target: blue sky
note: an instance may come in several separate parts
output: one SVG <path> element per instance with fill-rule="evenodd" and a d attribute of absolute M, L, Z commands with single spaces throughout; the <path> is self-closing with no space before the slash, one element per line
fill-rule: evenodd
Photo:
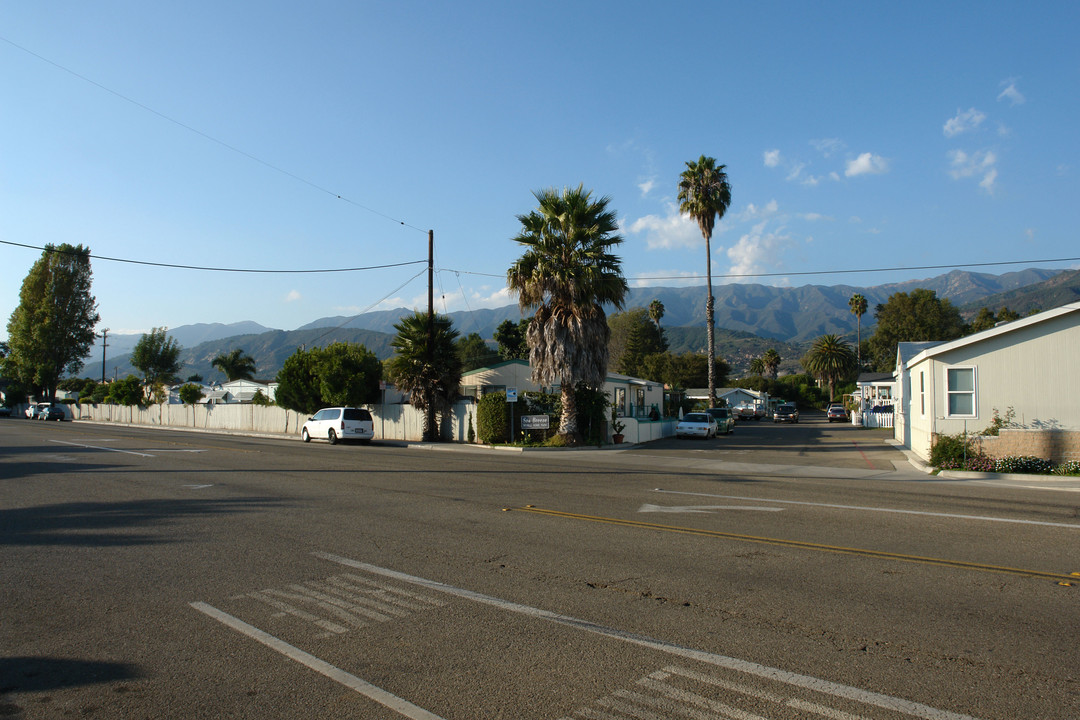
<path fill-rule="evenodd" d="M 28 3 L 0 0 L 0 241 L 40 247 L 47 243 L 86 243 L 94 255 L 155 263 L 282 271 L 399 265 L 376 270 L 318 274 L 225 273 L 94 260 L 94 287 L 104 328 L 127 333 L 201 322 L 253 321 L 288 330 L 323 316 L 426 305 L 426 265 L 427 251 L 427 229 L 436 233 L 436 309 L 449 311 L 508 305 L 504 273 L 522 249 L 511 241 L 538 188 L 582 185 L 610 199 L 621 220 L 623 269 L 631 285 L 704 285 L 705 248 L 698 229 L 676 211 L 677 182 L 686 162 L 708 154 L 727 166 L 734 199 L 712 239 L 716 282 L 871 285 L 944 273 L 941 269 L 808 276 L 795 273 L 1076 257 L 1080 162 L 1076 120 L 1080 115 L 1080 4 L 978 2 L 921 3 L 353 2 Z M 0 316 L 5 322 L 18 303 L 19 286 L 41 251 L 0 243 Z M 1000 274 L 1023 265 L 980 269 Z"/>

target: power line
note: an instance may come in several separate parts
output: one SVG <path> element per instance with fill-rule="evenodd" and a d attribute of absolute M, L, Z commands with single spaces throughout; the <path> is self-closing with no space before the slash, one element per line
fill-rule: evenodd
<path fill-rule="evenodd" d="M 258 269 L 199 266 L 128 259 L 90 254 L 91 259 L 166 268 L 218 272 L 276 274 L 311 274 L 352 272 L 391 268 L 419 264 L 426 264 L 427 260 L 420 260 L 371 266 L 342 268 L 286 270 L 274 269 Z M 45 247 L 0 240 L 0 244 L 45 251 Z M 57 248 L 53 248 L 54 252 L 65 252 Z"/>
<path fill-rule="evenodd" d="M 365 308 L 355 315 L 348 318 L 342 323 L 334 327 L 311 340 L 310 344 L 314 346 L 321 339 L 343 328 L 349 323 L 366 313 L 409 284 L 426 272 L 426 268 L 407 280 L 399 286 Z"/>
<path fill-rule="evenodd" d="M 342 201 L 403 226 L 422 232 L 427 231 L 357 202 L 294 173 L 277 166 L 259 157 L 223 141 L 196 128 L 186 124 L 83 75 L 55 62 L 0 35 L 0 40 L 56 68 L 117 97 L 122 100 L 156 116 L 276 172 L 291 178 Z"/>

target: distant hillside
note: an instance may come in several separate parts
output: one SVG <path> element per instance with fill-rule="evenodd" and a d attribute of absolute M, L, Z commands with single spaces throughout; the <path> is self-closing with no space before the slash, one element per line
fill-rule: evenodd
<path fill-rule="evenodd" d="M 179 375 L 183 380 L 194 374 L 200 374 L 206 381 L 225 381 L 224 375 L 211 365 L 214 358 L 238 347 L 254 358 L 257 370 L 256 379 L 273 380 L 286 359 L 300 346 L 321 347 L 334 342 L 352 342 L 362 344 L 382 361 L 392 355 L 391 342 L 393 335 L 365 330 L 337 330 L 329 332 L 323 329 L 288 331 L 275 330 L 259 334 L 241 335 L 201 343 L 193 347 L 184 347 L 180 356 L 183 367 Z M 107 357 L 106 376 L 123 378 L 130 374 L 142 375 L 130 363 L 130 353 Z M 88 362 L 78 376 L 100 379 L 102 375 L 100 357 L 96 363 Z"/>
<path fill-rule="evenodd" d="M 809 343 L 789 343 L 769 338 L 765 338 L 749 333 L 718 328 L 714 335 L 716 355 L 729 363 L 731 377 L 735 378 L 747 375 L 749 363 L 754 359 L 760 357 L 770 348 L 775 349 L 782 359 L 779 369 L 779 373 L 803 372 L 799 361 L 809 348 Z M 692 327 L 664 327 L 664 333 L 669 345 L 669 351 L 678 354 L 690 352 L 703 354 L 707 352 L 707 334 L 703 325 Z"/>
<path fill-rule="evenodd" d="M 230 324 L 214 323 L 198 323 L 167 330 L 168 334 L 184 347 L 191 347 L 206 342 L 242 335 L 259 334 L 273 330 L 252 321 L 244 321 Z M 107 358 L 131 353 L 143 333 L 127 334 L 109 333 L 107 340 L 108 347 L 106 351 Z M 99 371 L 102 354 L 101 339 L 99 336 L 88 355 L 88 359 L 97 359 Z"/>
<path fill-rule="evenodd" d="M 1068 270 L 1039 283 L 988 296 L 977 301 L 966 304 L 961 309 L 963 314 L 970 319 L 984 306 L 995 313 L 1005 306 L 1021 315 L 1026 315 L 1034 311 L 1047 310 L 1080 300 L 1080 270 Z"/>
<path fill-rule="evenodd" d="M 1029 269 L 1000 275 L 954 271 L 937 277 L 869 287 L 808 285 L 793 289 L 755 284 L 714 285 L 716 327 L 794 343 L 806 343 L 825 333 L 855 337 L 857 320 L 849 311 L 848 302 L 853 294 L 860 293 L 867 298 L 869 310 L 862 320 L 864 332 L 872 324 L 875 305 L 885 303 L 892 294 L 926 287 L 959 306 L 998 293 L 1047 280 L 1060 272 L 1056 270 Z M 668 287 L 631 288 L 624 307 L 647 307 L 655 298 L 665 305 L 664 325 L 670 327 L 704 325 L 706 292 L 704 286 L 674 288 Z M 464 334 L 474 332 L 491 339 L 497 326 L 506 319 L 517 321 L 522 314 L 515 304 L 501 308 L 448 313 L 456 328 Z M 327 317 L 310 323 L 303 328 L 344 326 L 394 333 L 393 324 L 412 310 L 401 309 L 368 313 L 353 318 Z"/>

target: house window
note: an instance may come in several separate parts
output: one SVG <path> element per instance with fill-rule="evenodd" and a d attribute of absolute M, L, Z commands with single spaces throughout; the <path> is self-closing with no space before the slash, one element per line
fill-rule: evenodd
<path fill-rule="evenodd" d="M 974 367 L 946 368 L 946 383 L 947 417 L 976 417 L 976 380 Z"/>
<path fill-rule="evenodd" d="M 626 389 L 620 387 L 614 389 L 615 396 L 613 405 L 618 416 L 624 416 L 626 413 Z"/>
<path fill-rule="evenodd" d="M 925 417 L 925 373 L 921 371 L 919 375 L 920 379 L 920 414 Z"/>

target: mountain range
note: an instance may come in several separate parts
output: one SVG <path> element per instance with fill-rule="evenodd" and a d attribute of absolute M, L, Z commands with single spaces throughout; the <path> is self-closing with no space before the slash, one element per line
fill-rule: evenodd
<path fill-rule="evenodd" d="M 782 287 L 748 284 L 714 285 L 717 350 L 737 370 L 772 346 L 794 365 L 812 340 L 827 332 L 855 340 L 856 320 L 847 305 L 856 292 L 867 298 L 868 310 L 862 321 L 863 338 L 872 333 L 874 308 L 895 293 L 922 288 L 933 290 L 972 317 L 983 305 L 996 310 L 1004 304 L 1023 315 L 1035 308 L 1051 308 L 1080 298 L 1080 271 L 1029 269 L 997 275 L 956 270 L 932 278 L 864 287 L 850 285 Z M 291 331 L 269 328 L 253 322 L 196 324 L 170 329 L 167 333 L 183 347 L 181 378 L 197 373 L 209 381 L 224 377 L 210 365 L 215 356 L 239 347 L 255 359 L 259 378 L 273 379 L 285 359 L 301 346 L 314 347 L 338 341 L 362 343 L 382 360 L 390 356 L 395 322 L 414 311 L 401 308 L 349 317 L 324 317 Z M 666 309 L 662 321 L 673 352 L 700 351 L 705 347 L 705 287 L 631 287 L 623 308 L 644 307 L 659 299 Z M 498 308 L 448 313 L 461 335 L 475 332 L 490 340 L 499 324 L 506 320 L 517 322 L 523 315 L 516 304 Z M 135 372 L 128 358 L 141 334 L 109 334 L 105 375 L 122 377 Z M 81 376 L 102 378 L 102 349 L 99 341 L 88 356 Z"/>

